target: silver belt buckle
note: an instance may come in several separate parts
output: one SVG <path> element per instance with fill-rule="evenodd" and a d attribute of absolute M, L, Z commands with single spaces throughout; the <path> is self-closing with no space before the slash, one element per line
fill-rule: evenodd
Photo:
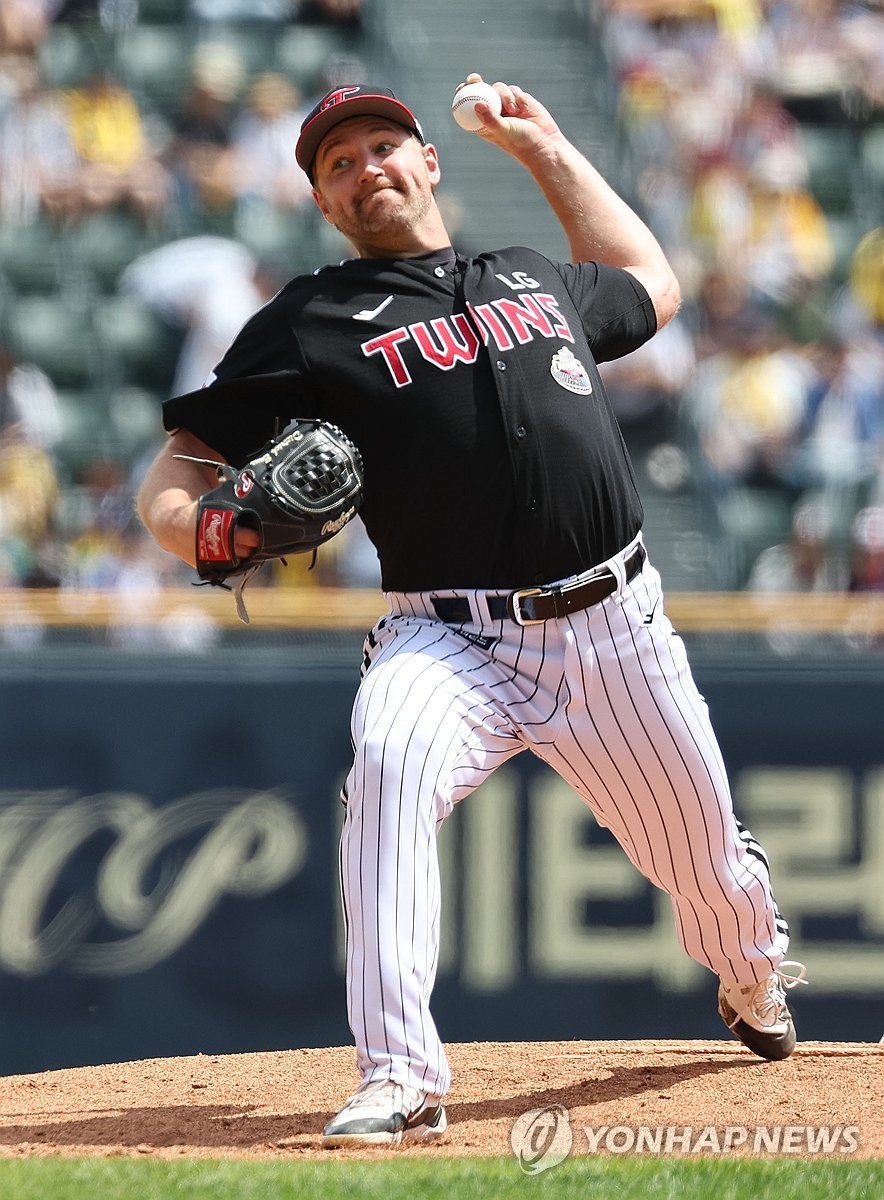
<path fill-rule="evenodd" d="M 512 619 L 520 626 L 526 626 L 544 623 L 544 618 L 527 618 L 522 615 L 520 603 L 523 598 L 542 594 L 543 589 L 536 587 L 517 590 L 511 593 L 508 598 L 508 606 Z"/>

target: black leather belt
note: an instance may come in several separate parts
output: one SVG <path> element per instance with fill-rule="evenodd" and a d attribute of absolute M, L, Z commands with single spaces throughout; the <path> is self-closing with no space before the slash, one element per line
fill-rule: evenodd
<path fill-rule="evenodd" d="M 535 624 L 588 608 L 600 602 L 616 590 L 618 581 L 613 572 L 603 569 L 588 579 L 559 587 L 519 589 L 507 595 L 487 594 L 486 601 L 491 620 L 510 619 L 521 625 Z M 451 624 L 463 624 L 473 622 L 473 614 L 468 596 L 434 598 L 432 604 L 440 621 Z M 624 560 L 626 581 L 630 581 L 640 571 L 647 554 L 642 545 L 638 545 Z"/>

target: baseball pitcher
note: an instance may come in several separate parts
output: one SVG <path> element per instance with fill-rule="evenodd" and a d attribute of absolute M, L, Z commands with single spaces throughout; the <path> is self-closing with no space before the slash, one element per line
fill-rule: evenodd
<path fill-rule="evenodd" d="M 362 676 L 352 712 L 353 762 L 342 793 L 346 814 L 340 851 L 349 1017 L 363 1083 L 322 1133 L 326 1146 L 440 1138 L 445 1132 L 450 1069 L 430 1008 L 439 948 L 440 893 L 435 834 L 457 805 L 509 758 L 530 750 L 564 778 L 646 878 L 669 894 L 684 951 L 719 978 L 719 1009 L 729 1029 L 760 1057 L 781 1060 L 795 1048 L 795 1031 L 784 991 L 804 977 L 787 971 L 788 927 L 776 908 L 765 851 L 734 817 L 728 780 L 705 704 L 692 679 L 683 645 L 666 617 L 660 582 L 642 538 L 643 510 L 626 450 L 597 368 L 651 338 L 678 311 L 680 287 L 652 232 L 567 139 L 546 107 L 516 84 L 494 83 L 499 103 L 473 98 L 478 137 L 513 157 L 542 191 L 567 236 L 571 261 L 556 262 L 527 247 L 507 247 L 468 257 L 452 245 L 436 202 L 440 158 L 411 108 L 385 88 L 356 83 L 331 90 L 305 118 L 295 152 L 322 215 L 350 240 L 354 257 L 292 281 L 245 325 L 202 390 L 167 401 L 163 419 L 171 436 L 149 471 L 139 497 L 140 513 L 159 543 L 216 580 L 267 553 L 262 517 L 248 505 L 223 507 L 259 472 L 267 441 L 297 418 L 330 424 L 347 442 L 326 462 L 334 524 L 355 508 L 378 552 L 388 611 L 366 638 Z M 210 547 L 205 537 L 210 519 L 224 539 Z M 221 471 L 227 493 L 212 500 Z"/>

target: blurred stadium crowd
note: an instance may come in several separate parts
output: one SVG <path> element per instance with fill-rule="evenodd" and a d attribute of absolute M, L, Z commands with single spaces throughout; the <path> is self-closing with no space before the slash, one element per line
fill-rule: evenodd
<path fill-rule="evenodd" d="M 634 160 L 637 192 L 645 214 L 675 264 L 687 303 L 676 323 L 608 376 L 628 437 L 638 415 L 655 413 L 664 433 L 655 469 L 662 483 L 695 488 L 714 587 L 793 591 L 884 588 L 884 176 L 884 9 L 881 4 L 831 0 L 599 0 L 600 25 L 619 94 L 619 110 Z"/>
<path fill-rule="evenodd" d="M 154 548 L 133 515 L 132 496 L 158 442 L 158 406 L 167 396 L 199 386 L 247 315 L 291 275 L 347 254 L 346 244 L 319 218 L 292 154 L 301 117 L 334 82 L 365 76 L 366 0 L 10 0 L 0 3 L 0 587 L 145 590 L 191 581 L 194 575 Z M 601 37 L 616 90 L 616 111 L 638 205 L 676 265 L 686 303 L 678 319 L 639 352 L 605 370 L 625 435 L 659 492 L 695 494 L 711 588 L 774 591 L 884 590 L 884 4 L 831 0 L 584 0 L 588 35 Z M 296 563 L 263 579 L 265 586 L 376 586 L 374 555 L 355 526 L 320 555 L 315 572 Z"/>

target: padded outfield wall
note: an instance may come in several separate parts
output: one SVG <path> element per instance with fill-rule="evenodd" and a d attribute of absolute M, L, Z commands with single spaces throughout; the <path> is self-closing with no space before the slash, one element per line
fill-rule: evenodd
<path fill-rule="evenodd" d="M 281 632 L 253 627 L 248 631 L 172 645 L 138 636 L 113 646 L 105 633 L 56 630 L 36 647 L 25 625 L 0 651 L 0 1074 L 176 1055 L 348 1044 L 337 889 L 338 791 L 350 759 L 348 716 L 362 653 L 360 631 Z M 436 1020 L 449 1041 L 720 1037 L 713 977 L 684 957 L 675 942 L 667 898 L 645 883 L 587 811 L 549 769 L 525 753 L 497 773 L 448 820 L 439 840 L 445 881 L 444 946 L 435 998 Z M 801 1035 L 809 1039 L 877 1041 L 884 1032 L 884 663 L 875 641 L 828 656 L 744 634 L 723 638 L 697 632 L 687 638 L 696 678 L 708 701 L 731 775 L 739 813 L 775 861 L 777 900 L 794 929 L 791 955 L 805 962 L 812 982 L 794 1002 Z"/>

